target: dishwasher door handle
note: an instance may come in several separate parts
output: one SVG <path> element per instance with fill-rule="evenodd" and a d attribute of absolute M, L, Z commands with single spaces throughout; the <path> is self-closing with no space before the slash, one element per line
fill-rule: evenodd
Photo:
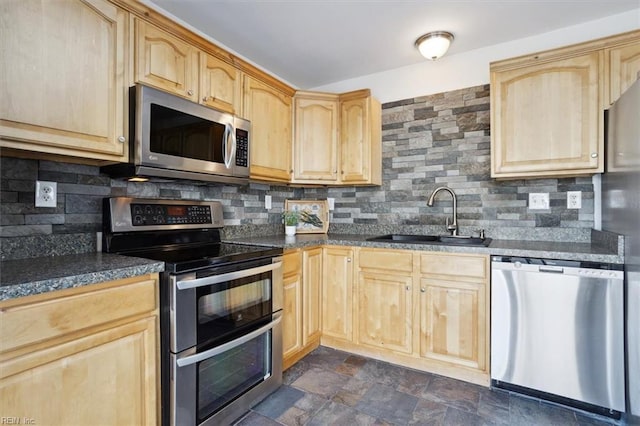
<path fill-rule="evenodd" d="M 541 272 L 555 273 L 562 274 L 564 273 L 564 269 L 563 267 L 551 266 L 539 266 L 538 271 Z"/>

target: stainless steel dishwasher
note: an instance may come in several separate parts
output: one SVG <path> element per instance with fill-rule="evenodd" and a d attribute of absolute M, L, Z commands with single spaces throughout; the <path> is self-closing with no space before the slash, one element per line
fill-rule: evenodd
<path fill-rule="evenodd" d="M 624 359 L 624 310 L 622 265 L 514 257 L 492 256 L 491 301 L 491 377 L 493 386 L 523 393 L 616 418 L 625 410 Z"/>

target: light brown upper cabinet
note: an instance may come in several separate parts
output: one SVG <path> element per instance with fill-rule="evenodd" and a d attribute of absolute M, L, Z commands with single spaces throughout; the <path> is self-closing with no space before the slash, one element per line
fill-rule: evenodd
<path fill-rule="evenodd" d="M 294 95 L 294 143 L 293 147 L 294 165 L 293 182 L 300 182 L 336 182 L 338 175 L 338 142 L 339 104 L 337 95 L 317 92 L 299 92 Z"/>
<path fill-rule="evenodd" d="M 369 90 L 365 89 L 340 95 L 320 92 L 296 92 L 294 103 L 293 178 L 291 182 L 295 184 L 352 185 L 381 185 L 381 110 L 380 103 L 372 97 Z"/>
<path fill-rule="evenodd" d="M 0 39 L 1 60 L 0 69 L 0 147 L 40 153 L 55 154 L 86 159 L 127 161 L 125 95 L 126 89 L 128 13 L 104 0 L 77 0 L 63 1 L 25 0 L 0 2 L 0 23 L 3 35 Z"/>
<path fill-rule="evenodd" d="M 640 78 L 640 39 L 630 43 L 606 49 L 605 54 L 606 65 L 605 72 L 608 72 L 609 89 L 606 93 L 606 101 L 605 108 L 614 103 L 627 88 Z"/>
<path fill-rule="evenodd" d="M 135 70 L 135 80 L 188 99 L 197 102 L 199 93 L 198 88 L 198 80 L 199 52 L 195 47 L 146 22 L 136 19 L 135 24 L 136 49 Z"/>
<path fill-rule="evenodd" d="M 239 115 L 241 111 L 242 89 L 242 82 L 241 78 L 242 74 L 236 67 L 213 56 L 203 52 L 200 56 L 201 67 L 200 68 L 200 102 L 206 105 L 232 114 Z"/>
<path fill-rule="evenodd" d="M 497 62 L 491 63 L 491 175 L 495 178 L 515 178 L 588 175 L 601 172 L 604 168 L 604 110 L 635 80 L 640 69 L 640 30 L 584 43 Z"/>
<path fill-rule="evenodd" d="M 291 155 L 291 145 L 292 97 L 250 76 L 244 75 L 244 82 L 243 117 L 251 121 L 251 132 L 250 177 L 257 180 L 277 182 L 289 182 L 292 170 Z"/>
<path fill-rule="evenodd" d="M 372 97 L 369 90 L 365 89 L 340 95 L 340 114 L 341 166 L 339 182 L 343 184 L 363 184 L 382 185 L 381 140 L 381 106 L 379 101 Z"/>
<path fill-rule="evenodd" d="M 572 175 L 601 172 L 603 167 L 602 155 L 603 143 L 603 113 L 601 109 L 601 82 L 602 53 L 596 51 L 573 57 L 548 59 L 543 56 L 533 56 L 521 66 L 510 68 L 503 64 L 503 69 L 493 63 L 491 72 L 492 156 L 492 177 L 503 178 L 550 176 L 557 175 Z"/>

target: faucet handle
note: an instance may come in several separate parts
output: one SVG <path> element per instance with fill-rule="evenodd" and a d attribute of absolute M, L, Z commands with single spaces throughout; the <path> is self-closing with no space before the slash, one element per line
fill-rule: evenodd
<path fill-rule="evenodd" d="M 485 231 L 484 229 L 481 229 L 477 230 L 479 234 L 479 238 L 484 239 L 485 239 Z"/>
<path fill-rule="evenodd" d="M 446 217 L 445 223 L 446 227 L 447 230 L 451 232 L 452 235 L 457 235 L 457 225 L 453 224 L 450 225 L 449 222 L 449 217 Z"/>

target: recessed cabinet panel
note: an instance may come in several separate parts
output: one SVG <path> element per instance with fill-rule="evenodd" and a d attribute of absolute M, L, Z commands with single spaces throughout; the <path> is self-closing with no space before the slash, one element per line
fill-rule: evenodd
<path fill-rule="evenodd" d="M 484 292 L 485 285 L 481 284 L 450 282 L 423 278 L 421 282 L 422 299 L 421 304 L 422 321 L 421 346 L 421 356 L 462 365 L 483 370 L 485 366 L 485 340 L 486 332 L 483 321 L 485 317 Z"/>
<path fill-rule="evenodd" d="M 319 340 L 322 326 L 321 321 L 321 309 L 320 305 L 322 298 L 322 250 L 319 246 L 315 248 L 307 249 L 303 250 L 303 344 L 307 345 L 315 340 Z"/>
<path fill-rule="evenodd" d="M 353 262 L 354 252 L 352 248 L 324 247 L 323 252 L 322 310 L 322 336 L 330 336 L 348 341 L 352 341 L 353 289 Z"/>
<path fill-rule="evenodd" d="M 358 326 L 357 343 L 373 347 L 391 350 L 409 354 L 412 353 L 412 309 L 413 305 L 412 288 L 412 276 L 389 275 L 367 272 L 360 272 L 359 277 L 357 296 L 358 308 Z"/>
<path fill-rule="evenodd" d="M 368 90 L 364 90 L 341 95 L 340 127 L 341 149 L 341 157 L 340 182 L 344 184 L 368 184 L 381 185 L 381 107 L 379 102 L 370 95 Z"/>
<path fill-rule="evenodd" d="M 197 102 L 198 98 L 198 50 L 190 45 L 144 21 L 136 20 L 136 81 L 141 82 Z"/>
<path fill-rule="evenodd" d="M 608 49 L 605 52 L 608 67 L 607 68 L 610 78 L 609 77 L 608 105 L 612 104 L 636 81 L 640 78 L 640 40 L 634 43 Z"/>
<path fill-rule="evenodd" d="M 289 182 L 291 174 L 291 144 L 292 98 L 249 76 L 245 76 L 244 89 L 243 117 L 251 121 L 252 128 L 251 139 L 251 155 L 250 178 L 258 180 L 281 182 Z"/>
<path fill-rule="evenodd" d="M 337 181 L 337 163 L 338 137 L 337 133 L 338 119 L 338 101 L 337 96 L 333 96 L 334 99 L 318 99 L 309 95 L 305 98 L 300 98 L 298 94 L 294 98 L 294 116 L 295 130 L 294 135 L 295 139 L 294 150 L 294 180 Z M 325 98 L 332 98 L 328 94 Z"/>
<path fill-rule="evenodd" d="M 240 70 L 229 64 L 208 54 L 201 53 L 200 98 L 200 102 L 208 106 L 240 116 L 241 109 L 240 107 L 242 98 L 241 94 L 242 88 L 241 74 Z"/>
<path fill-rule="evenodd" d="M 0 2 L 1 51 L 0 72 L 0 146 L 10 148 L 93 159 L 126 160 L 125 103 L 126 63 L 126 36 L 128 32 L 127 14 L 105 0 L 78 0 L 56 1 L 25 0 Z"/>
<path fill-rule="evenodd" d="M 532 174 L 567 174 L 594 173 L 602 170 L 602 122 L 600 86 L 601 51 L 565 59 L 560 59 L 511 70 L 492 73 L 492 145 L 493 177 L 505 177 Z"/>

